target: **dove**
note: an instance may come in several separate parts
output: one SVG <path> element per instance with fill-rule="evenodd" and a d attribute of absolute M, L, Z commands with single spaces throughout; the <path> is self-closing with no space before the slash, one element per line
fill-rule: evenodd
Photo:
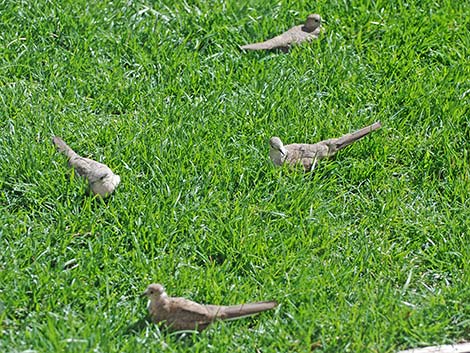
<path fill-rule="evenodd" d="M 241 49 L 246 50 L 270 50 L 279 49 L 285 52 L 289 50 L 292 45 L 304 42 L 309 42 L 314 39 L 317 39 L 321 31 L 321 17 L 317 14 L 309 14 L 304 25 L 298 25 L 291 28 L 282 34 L 265 41 L 241 46 Z"/>
<path fill-rule="evenodd" d="M 314 144 L 294 144 L 284 145 L 279 137 L 272 137 L 269 141 L 270 147 L 269 156 L 274 165 L 281 166 L 286 163 L 292 166 L 298 164 L 302 164 L 306 172 L 311 171 L 315 168 L 318 160 L 332 156 L 339 150 L 349 145 L 381 127 L 381 122 L 375 122 L 375 123 L 359 130 L 341 137 L 324 140 Z"/>
<path fill-rule="evenodd" d="M 212 323 L 217 320 L 227 320 L 240 318 L 253 315 L 257 313 L 275 308 L 278 302 L 272 301 L 260 302 L 229 306 L 225 306 L 200 304 L 185 298 L 177 297 L 169 297 L 161 284 L 150 284 L 142 295 L 149 297 L 149 302 L 148 309 L 151 320 L 155 323 L 164 325 L 168 329 L 173 331 L 190 330 L 195 330 L 202 331 Z"/>
<path fill-rule="evenodd" d="M 69 165 L 74 168 L 78 175 L 88 180 L 90 188 L 93 194 L 105 197 L 109 196 L 116 188 L 120 182 L 120 176 L 113 173 L 111 169 L 107 166 L 91 159 L 82 157 L 69 147 L 60 137 L 54 136 L 53 138 L 53 142 L 59 151 L 67 156 L 69 160 Z"/>

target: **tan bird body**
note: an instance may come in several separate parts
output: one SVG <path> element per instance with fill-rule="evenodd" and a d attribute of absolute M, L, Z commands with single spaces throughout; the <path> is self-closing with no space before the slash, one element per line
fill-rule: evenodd
<path fill-rule="evenodd" d="M 278 305 L 273 301 L 261 302 L 229 306 L 224 306 L 200 304 L 184 298 L 176 297 L 169 297 L 161 284 L 150 284 L 143 294 L 150 299 L 148 308 L 151 320 L 157 324 L 161 323 L 169 329 L 174 331 L 187 330 L 196 330 L 201 331 L 213 322 L 217 320 L 225 320 L 236 319 L 248 316 L 264 311 L 272 309 Z"/>
<path fill-rule="evenodd" d="M 317 14 L 312 14 L 308 16 L 304 25 L 299 25 L 291 28 L 282 34 L 265 41 L 241 46 L 241 49 L 248 50 L 270 50 L 279 49 L 285 52 L 289 50 L 292 45 L 308 42 L 312 40 L 317 39 L 321 31 L 321 17 Z"/>
<path fill-rule="evenodd" d="M 270 144 L 270 157 L 274 165 L 281 166 L 286 163 L 292 166 L 302 164 L 305 171 L 310 171 L 314 169 L 318 160 L 332 156 L 339 150 L 349 145 L 381 127 L 380 121 L 354 132 L 338 138 L 334 138 L 326 140 L 313 144 L 295 144 L 283 145 L 283 144 L 279 137 L 272 137 L 269 142 Z"/>
<path fill-rule="evenodd" d="M 99 194 L 103 197 L 109 196 L 116 188 L 120 182 L 120 176 L 113 173 L 111 169 L 107 166 L 91 159 L 82 157 L 74 151 L 58 136 L 53 137 L 53 142 L 59 151 L 63 153 L 68 157 L 70 166 L 73 167 L 78 175 L 88 180 L 91 191 L 95 194 Z"/>

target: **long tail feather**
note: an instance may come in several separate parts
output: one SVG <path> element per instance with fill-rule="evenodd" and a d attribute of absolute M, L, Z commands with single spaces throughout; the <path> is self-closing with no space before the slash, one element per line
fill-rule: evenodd
<path fill-rule="evenodd" d="M 354 132 L 335 139 L 335 143 L 337 150 L 341 149 L 349 145 L 367 135 L 371 132 L 377 130 L 382 127 L 380 122 L 379 120 L 379 122 L 375 122 L 374 124 L 368 126 Z"/>
<path fill-rule="evenodd" d="M 234 319 L 253 315 L 257 313 L 275 308 L 278 304 L 274 301 L 268 301 L 264 302 L 261 302 L 244 304 L 224 307 L 223 312 L 226 319 Z"/>
<path fill-rule="evenodd" d="M 260 43 L 254 43 L 241 46 L 240 47 L 241 49 L 246 50 L 268 50 L 272 48 L 271 46 L 263 42 L 258 42 Z"/>
<path fill-rule="evenodd" d="M 54 136 L 52 141 L 57 148 L 59 152 L 63 153 L 70 159 L 71 159 L 76 156 L 77 156 L 76 152 L 71 149 L 60 137 L 56 136 Z"/>

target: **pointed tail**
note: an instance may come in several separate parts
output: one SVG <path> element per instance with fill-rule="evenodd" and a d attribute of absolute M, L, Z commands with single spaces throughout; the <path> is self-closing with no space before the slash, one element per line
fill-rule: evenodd
<path fill-rule="evenodd" d="M 71 149 L 60 137 L 56 136 L 54 136 L 52 140 L 54 144 L 57 148 L 59 152 L 63 153 L 70 159 L 71 159 L 76 156 L 77 156 L 76 152 Z"/>
<path fill-rule="evenodd" d="M 263 42 L 258 42 L 260 43 L 245 44 L 247 45 L 240 46 L 241 49 L 246 50 L 256 51 L 257 50 L 268 50 L 272 49 L 271 46 L 267 45 Z"/>
<path fill-rule="evenodd" d="M 241 49 L 246 50 L 272 50 L 276 49 L 287 50 L 289 46 L 288 40 L 285 39 L 283 35 L 280 35 L 262 42 L 253 43 L 240 46 Z"/>
<path fill-rule="evenodd" d="M 332 141 L 334 144 L 337 150 L 341 149 L 349 145 L 367 135 L 373 131 L 377 130 L 382 127 L 381 126 L 381 122 L 379 121 L 373 124 L 368 126 L 349 134 L 347 134 Z"/>
<path fill-rule="evenodd" d="M 279 304 L 274 301 L 267 301 L 265 302 L 260 302 L 243 304 L 239 305 L 227 306 L 223 307 L 221 315 L 221 318 L 228 320 L 232 319 L 236 319 L 244 317 L 253 315 L 257 313 L 275 308 Z"/>

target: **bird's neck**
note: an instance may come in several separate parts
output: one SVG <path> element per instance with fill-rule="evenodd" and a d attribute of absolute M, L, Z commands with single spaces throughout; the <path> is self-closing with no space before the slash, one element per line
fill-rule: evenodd
<path fill-rule="evenodd" d="M 163 292 L 163 294 L 162 292 L 158 298 L 156 298 L 156 301 L 159 302 L 163 303 L 168 302 L 168 297 L 167 293 Z"/>
<path fill-rule="evenodd" d="M 278 150 L 271 148 L 270 151 L 270 157 L 274 164 L 278 165 L 282 165 L 284 162 L 287 156 L 287 151 L 283 150 L 284 154 L 279 150 Z"/>
<path fill-rule="evenodd" d="M 152 311 L 157 311 L 163 307 L 165 307 L 168 302 L 169 302 L 168 297 L 166 293 L 162 293 L 160 296 L 151 298 L 150 301 L 150 307 Z"/>
<path fill-rule="evenodd" d="M 307 21 L 303 27 L 302 25 L 302 31 L 307 32 L 309 33 L 314 31 L 317 27 L 312 23 L 308 21 Z"/>

